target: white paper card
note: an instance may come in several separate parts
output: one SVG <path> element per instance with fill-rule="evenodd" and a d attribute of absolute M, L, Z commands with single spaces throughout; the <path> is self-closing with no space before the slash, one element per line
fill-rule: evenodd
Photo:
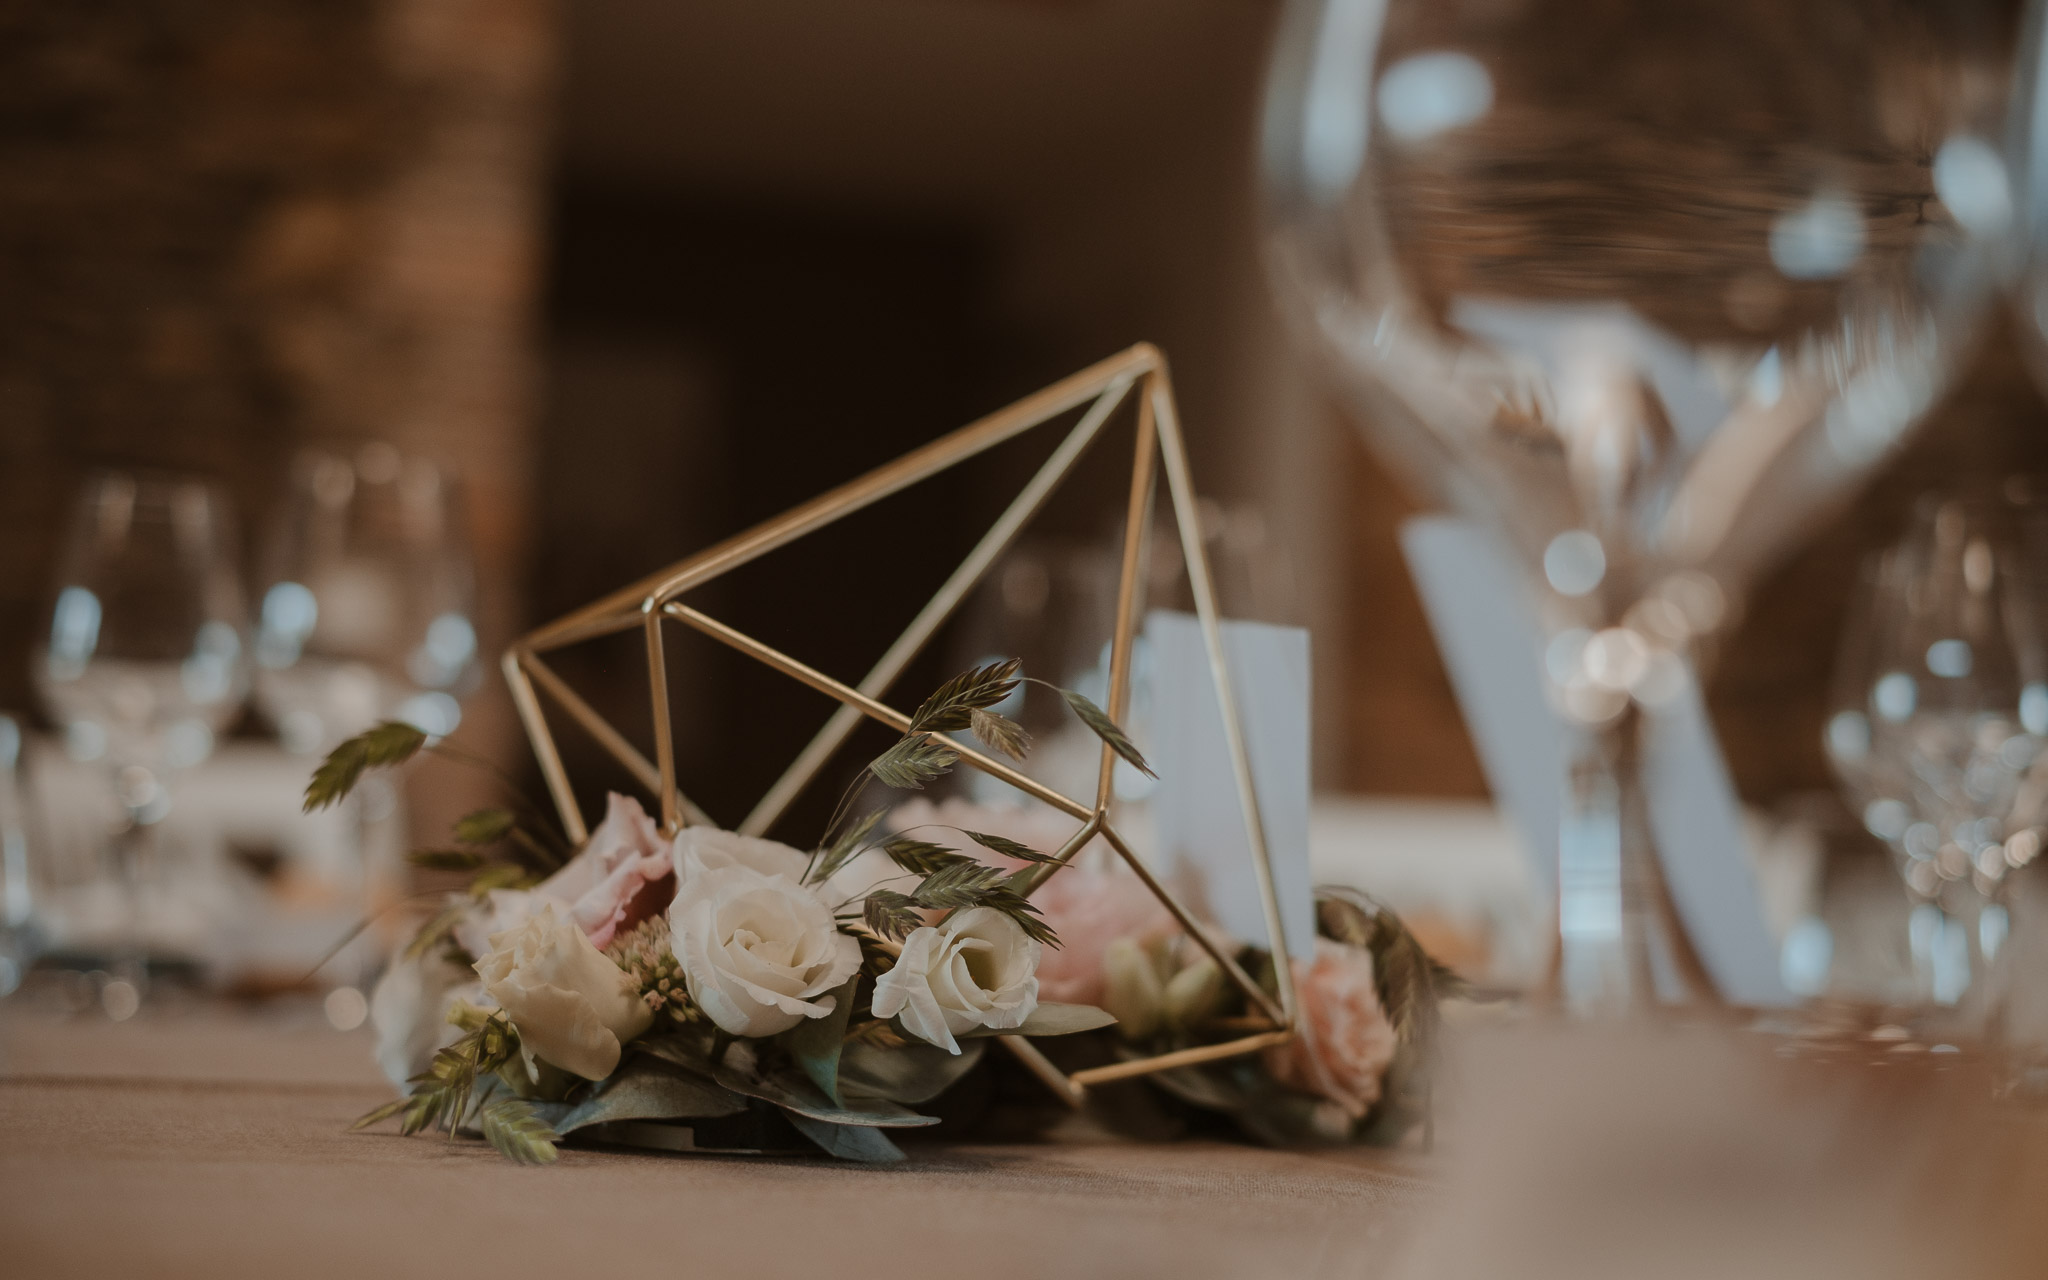
<path fill-rule="evenodd" d="M 1156 610 L 1147 619 L 1145 637 L 1150 653 L 1154 711 L 1146 751 L 1161 779 L 1152 799 L 1158 867 L 1195 913 L 1212 920 L 1239 940 L 1263 945 L 1269 935 L 1202 629 L 1196 616 Z M 1288 949 L 1296 957 L 1312 957 L 1315 933 L 1309 860 L 1310 764 L 1310 650 L 1307 630 L 1228 619 L 1221 624 L 1221 638 L 1242 728 Z"/>
<path fill-rule="evenodd" d="M 1555 893 L 1559 821 L 1562 815 L 1571 733 L 1543 695 L 1542 634 L 1521 578 L 1491 535 L 1471 522 L 1447 516 L 1425 516 L 1406 522 L 1401 533 L 1404 551 L 1491 787 L 1524 837 L 1537 881 Z M 1649 719 L 1645 767 L 1651 824 L 1672 896 L 1708 971 L 1725 997 L 1742 1004 L 1779 1007 L 1796 1002 L 1779 975 L 1778 945 L 1765 917 L 1761 892 L 1745 849 L 1740 807 L 1703 702 L 1694 687 Z"/>

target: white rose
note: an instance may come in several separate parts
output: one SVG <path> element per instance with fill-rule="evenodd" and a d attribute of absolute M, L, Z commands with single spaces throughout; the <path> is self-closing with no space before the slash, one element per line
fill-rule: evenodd
<path fill-rule="evenodd" d="M 1009 917 L 986 906 L 953 912 L 940 925 L 920 927 L 909 935 L 893 968 L 876 981 L 872 1009 L 879 1018 L 900 1017 L 907 1032 L 956 1054 L 961 1051 L 954 1035 L 982 1027 L 1002 1029 L 1020 1026 L 1037 1007 L 1039 983 L 1036 974 L 1043 947 Z"/>
<path fill-rule="evenodd" d="M 623 1044 L 647 1029 L 653 1016 L 624 971 L 595 948 L 561 904 L 543 899 L 523 923 L 488 939 L 492 950 L 475 965 L 487 993 L 502 1007 L 519 1033 L 530 1075 L 535 1057 L 592 1081 L 605 1078 L 617 1067 Z"/>
<path fill-rule="evenodd" d="M 856 940 L 838 931 L 830 906 L 799 882 L 806 858 L 792 848 L 706 828 L 685 828 L 676 839 L 677 889 L 669 914 L 674 950 L 693 1001 L 716 1025 L 735 1036 L 767 1037 L 831 1012 L 836 1005 L 830 993 L 855 973 L 861 961 Z"/>

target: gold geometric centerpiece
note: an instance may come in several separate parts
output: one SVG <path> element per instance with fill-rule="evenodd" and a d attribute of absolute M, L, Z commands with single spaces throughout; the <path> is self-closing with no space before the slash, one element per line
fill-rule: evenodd
<path fill-rule="evenodd" d="M 1074 819 L 1080 825 L 1049 861 L 1019 874 L 1016 887 L 1028 895 L 1100 836 L 1246 996 L 1253 1013 L 1232 1040 L 1064 1074 L 1021 1036 L 1002 1036 L 1004 1043 L 1065 1099 L 1077 1105 L 1089 1085 L 1250 1053 L 1291 1039 L 1297 1005 L 1267 847 L 1235 698 L 1227 670 L 1191 477 L 1164 356 L 1142 342 L 782 514 L 604 597 L 519 639 L 504 655 L 503 668 L 564 828 L 577 844 L 588 835 L 539 694 L 544 694 L 656 796 L 664 835 L 710 820 L 678 786 L 663 628 L 679 624 L 704 634 L 837 701 L 840 705 L 739 825 L 742 833 L 757 836 L 770 828 L 865 718 L 907 735 L 913 719 L 882 700 L 898 677 L 972 592 L 1133 395 L 1135 432 L 1110 659 L 1107 715 L 1121 724 L 1130 703 L 1132 653 L 1158 474 L 1163 469 L 1219 705 L 1274 964 L 1274 992 L 1262 988 L 1137 855 L 1110 817 L 1115 750 L 1105 741 L 1092 798 L 1064 795 L 967 743 L 943 739 L 961 762 Z M 693 608 L 688 597 L 712 580 L 870 505 L 1056 420 L 1085 405 L 1082 415 L 935 594 L 867 673 L 849 684 Z M 645 641 L 655 759 L 650 762 L 550 667 L 542 656 L 569 646 L 638 629 Z"/>

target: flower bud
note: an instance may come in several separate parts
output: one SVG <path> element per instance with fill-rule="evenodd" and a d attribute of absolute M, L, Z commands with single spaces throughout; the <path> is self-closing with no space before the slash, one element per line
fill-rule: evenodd
<path fill-rule="evenodd" d="M 1114 941 L 1106 948 L 1103 960 L 1105 987 L 1103 1003 L 1105 1010 L 1118 1019 L 1118 1030 L 1125 1039 L 1140 1040 L 1150 1037 L 1159 1027 L 1164 1009 L 1165 993 L 1157 968 L 1140 943 L 1133 939 L 1123 938 Z"/>
<path fill-rule="evenodd" d="M 1165 1017 L 1170 1024 L 1179 1028 L 1189 1028 L 1201 1025 L 1218 1012 L 1224 993 L 1224 975 L 1220 966 L 1209 956 L 1203 955 L 1176 974 L 1165 986 L 1163 1000 Z"/>

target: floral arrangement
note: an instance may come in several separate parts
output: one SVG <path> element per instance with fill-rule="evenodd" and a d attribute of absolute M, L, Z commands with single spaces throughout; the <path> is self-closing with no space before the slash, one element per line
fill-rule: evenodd
<path fill-rule="evenodd" d="M 1078 851 L 1029 897 L 1026 883 L 1066 840 L 1016 813 L 923 801 L 855 811 L 869 784 L 920 791 L 959 761 L 946 735 L 963 731 L 1021 761 L 1030 743 L 1017 724 L 994 711 L 1022 682 L 1014 659 L 962 673 L 923 702 L 903 737 L 861 772 L 812 851 L 699 825 L 666 836 L 636 801 L 613 794 L 604 820 L 578 849 L 529 804 L 479 811 L 456 823 L 454 847 L 415 851 L 417 866 L 472 874 L 393 958 L 370 1001 L 380 1064 L 403 1093 L 355 1123 L 479 1135 L 516 1162 L 550 1163 L 565 1136 L 679 1149 L 764 1151 L 807 1140 L 836 1157 L 875 1162 L 903 1158 L 886 1131 L 939 1123 L 923 1110 L 976 1068 L 991 1036 L 1066 1037 L 1082 1057 L 1138 1056 L 1243 1034 L 1244 998 L 1138 880 Z M 1260 1056 L 1169 1071 L 1152 1078 L 1179 1105 L 1224 1115 L 1263 1141 L 1389 1140 L 1420 1116 L 1438 997 L 1455 987 L 1390 914 L 1359 898 L 1327 898 L 1319 905 L 1324 942 L 1295 972 L 1302 1008 L 1295 1039 Z M 341 800 L 368 769 L 399 765 L 422 750 L 462 757 L 410 726 L 388 722 L 342 744 L 316 770 L 305 797 L 309 811 Z M 1128 736 L 1081 694 L 1055 689 L 1086 726 L 1136 768 L 1150 769 Z M 1245 946 L 1238 957 L 1271 980 L 1271 957 Z"/>

